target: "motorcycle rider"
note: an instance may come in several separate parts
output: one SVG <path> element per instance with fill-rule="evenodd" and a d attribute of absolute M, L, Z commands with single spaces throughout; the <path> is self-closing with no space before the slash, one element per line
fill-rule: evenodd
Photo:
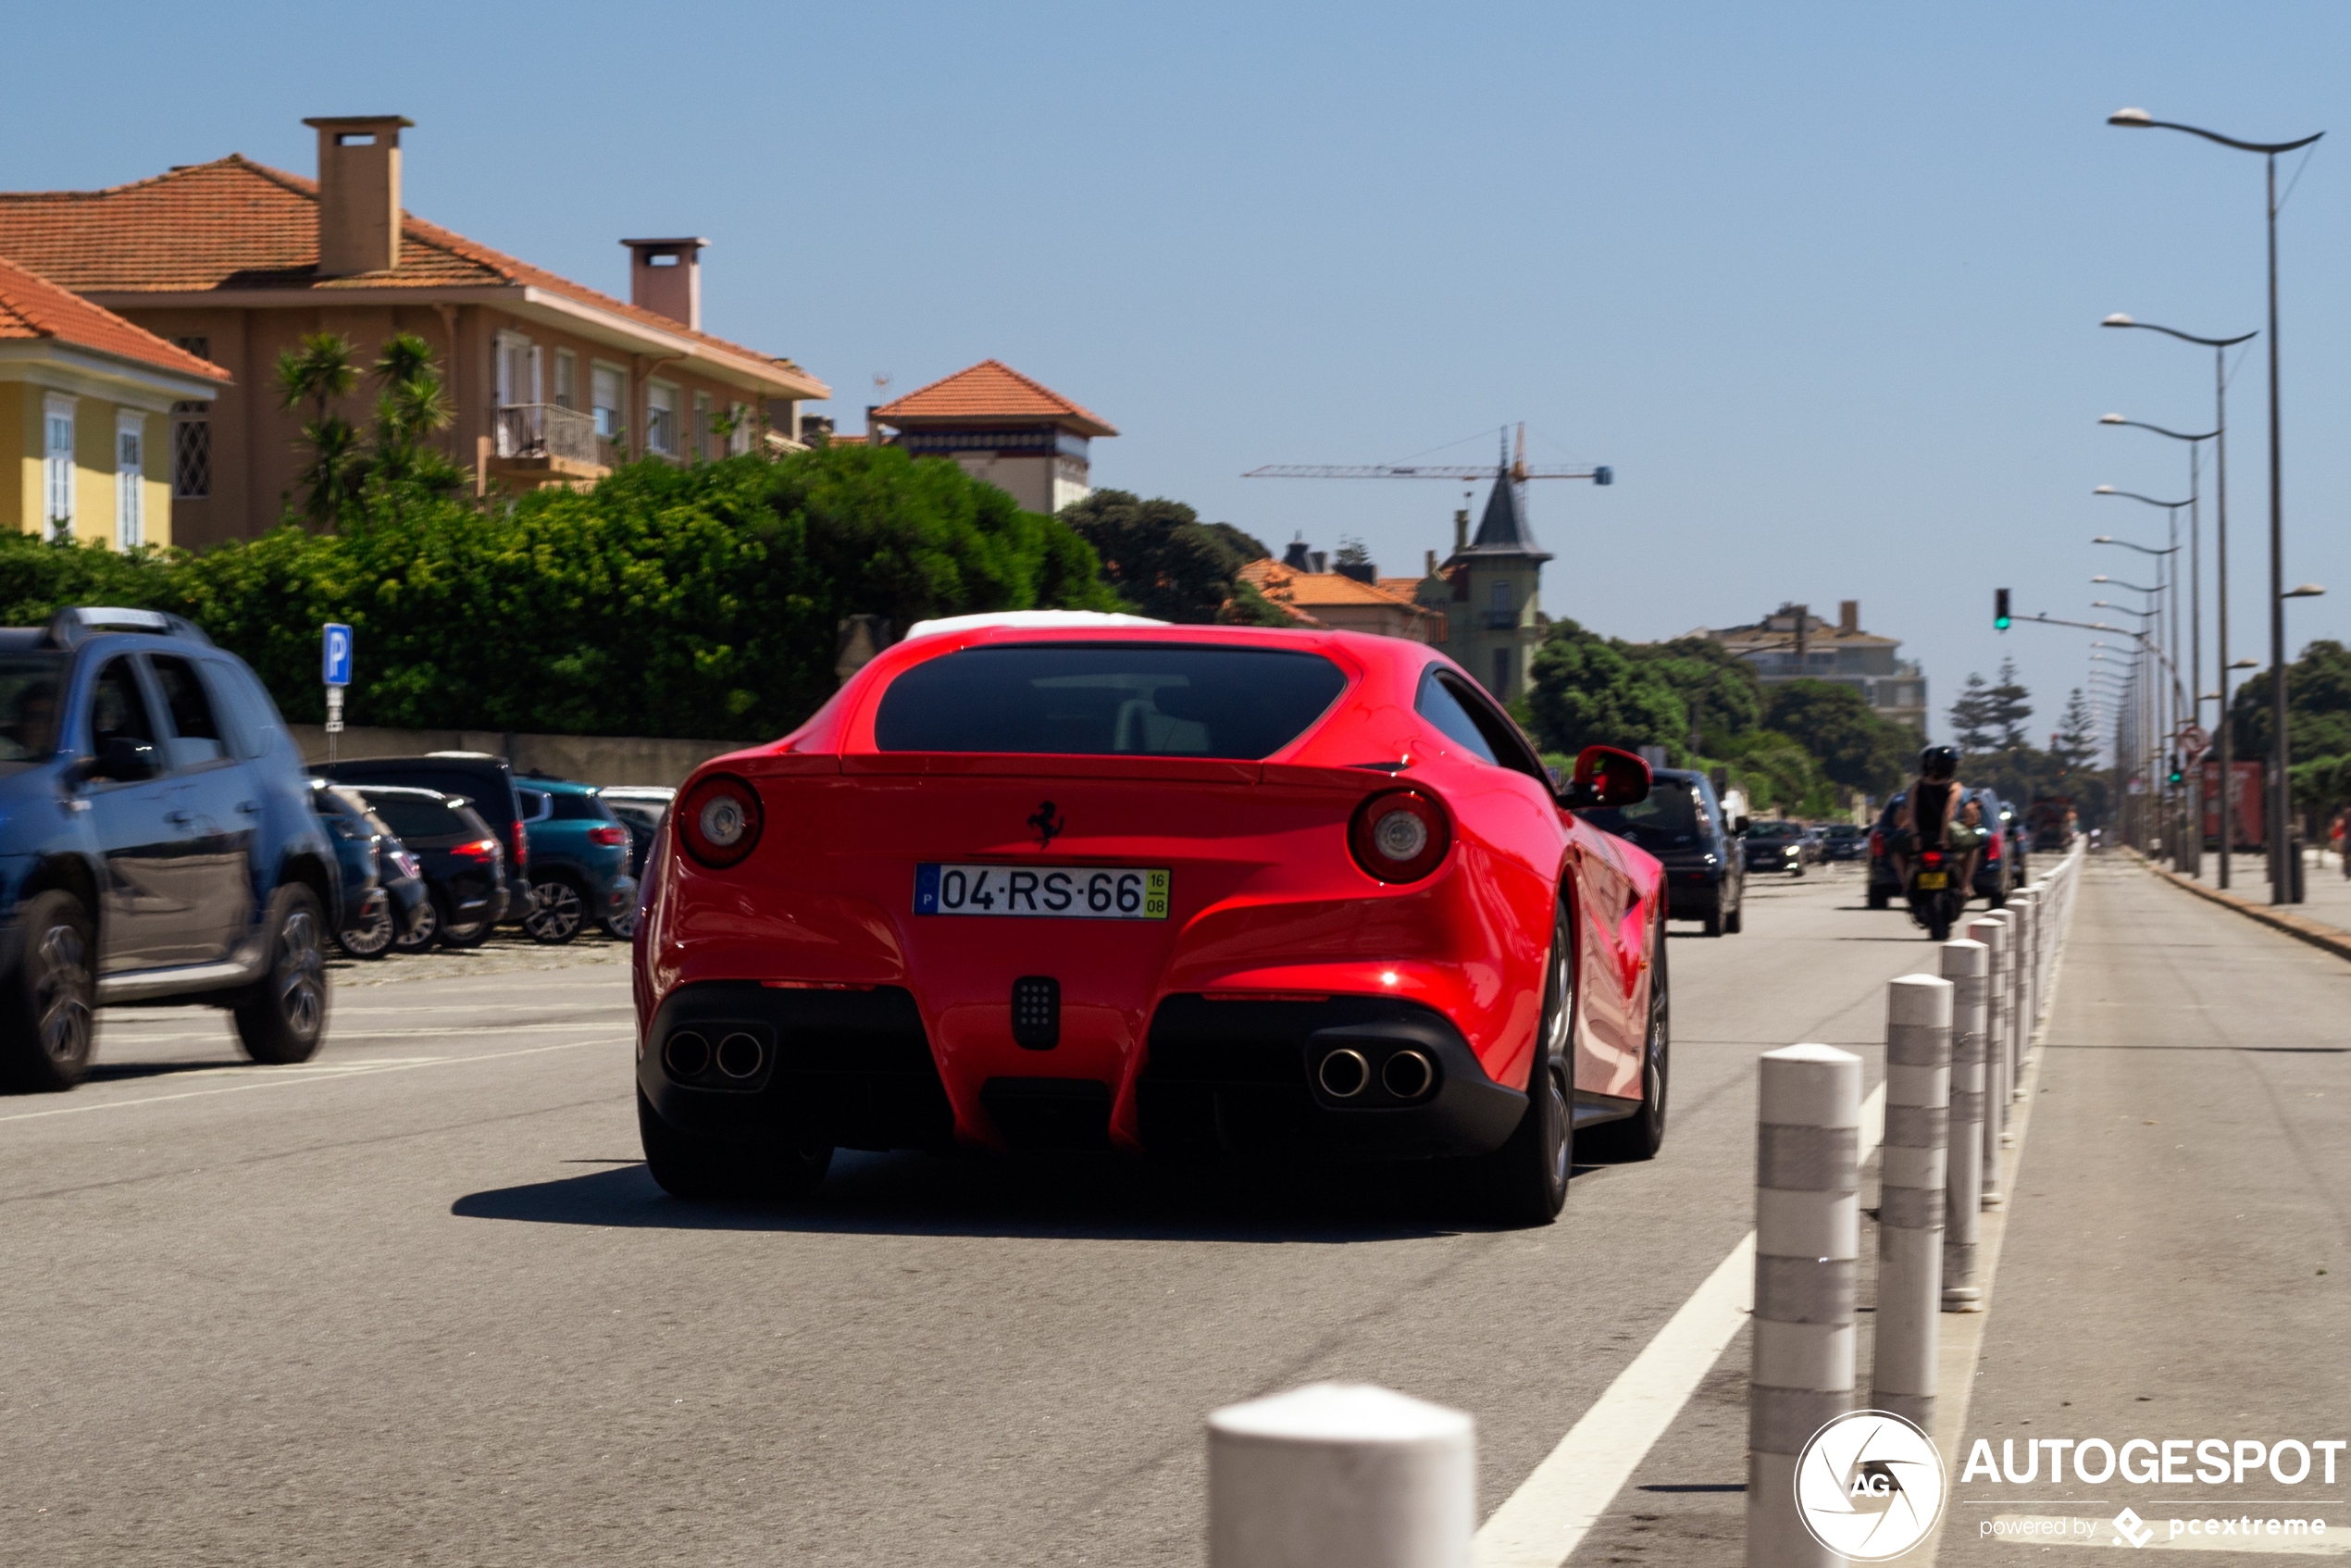
<path fill-rule="evenodd" d="M 1920 753 L 1917 778 L 1911 783 L 1896 815 L 1889 850 L 1899 884 L 1909 888 L 1911 854 L 1924 846 L 1942 849 L 1949 859 L 1953 889 L 1971 889 L 1977 847 L 1955 850 L 1949 829 L 1956 823 L 1971 828 L 1981 826 L 1981 805 L 1966 799 L 1966 791 L 1956 777 L 1960 754 L 1956 747 L 1933 744 Z"/>

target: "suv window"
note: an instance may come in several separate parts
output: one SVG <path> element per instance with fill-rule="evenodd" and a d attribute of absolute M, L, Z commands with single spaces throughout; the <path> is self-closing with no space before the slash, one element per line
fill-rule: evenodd
<path fill-rule="evenodd" d="M 93 688 L 91 712 L 93 750 L 100 752 L 113 740 L 125 739 L 144 746 L 152 746 L 156 733 L 130 657 L 118 656 L 108 662 L 100 672 Z"/>
<path fill-rule="evenodd" d="M 554 797 L 548 791 L 518 786 L 516 791 L 520 805 L 521 818 L 526 823 L 546 820 L 555 813 Z"/>
<path fill-rule="evenodd" d="M 205 681 L 214 697 L 216 715 L 225 715 L 229 722 L 227 735 L 233 740 L 237 756 L 248 760 L 261 757 L 269 752 L 273 736 L 280 727 L 275 705 L 255 678 L 241 666 L 218 659 L 204 660 Z"/>
<path fill-rule="evenodd" d="M 443 803 L 414 796 L 398 796 L 361 791 L 372 811 L 388 824 L 395 835 L 411 847 L 436 848 L 458 841 L 466 826 L 454 809 Z"/>
<path fill-rule="evenodd" d="M 554 819 L 564 821 L 586 821 L 613 822 L 616 819 L 602 800 L 589 793 L 552 793 Z"/>
<path fill-rule="evenodd" d="M 27 765 L 50 756 L 56 751 L 59 677 L 65 661 L 57 654 L 38 654 L 0 659 L 0 768 Z"/>
<path fill-rule="evenodd" d="M 175 655 L 150 654 L 149 662 L 169 715 L 176 738 L 173 744 L 173 761 L 178 767 L 191 767 L 223 759 L 226 752 L 209 697 L 190 662 Z"/>

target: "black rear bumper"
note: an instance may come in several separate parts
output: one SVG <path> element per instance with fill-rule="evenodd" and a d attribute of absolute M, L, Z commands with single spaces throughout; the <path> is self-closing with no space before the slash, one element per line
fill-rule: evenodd
<path fill-rule="evenodd" d="M 1197 994 L 1177 994 L 1163 1001 L 1151 1023 L 1146 1067 L 1137 1085 L 1142 1143 L 1154 1155 L 1414 1159 L 1475 1155 L 1499 1147 L 1524 1115 L 1526 1096 L 1490 1080 L 1457 1028 L 1431 1008 L 1379 997 L 1334 997 L 1320 1001 L 1212 1000 Z M 1362 1091 L 1341 1100 L 1319 1085 L 1316 1073 L 1326 1056 L 1353 1050 L 1366 1061 L 1368 1083 Z M 1415 1051 L 1435 1066 L 1435 1083 L 1408 1099 L 1389 1092 L 1383 1079 L 1389 1059 Z"/>

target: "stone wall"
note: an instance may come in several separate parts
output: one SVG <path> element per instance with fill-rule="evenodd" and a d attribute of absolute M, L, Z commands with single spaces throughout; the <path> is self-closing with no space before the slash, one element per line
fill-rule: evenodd
<path fill-rule="evenodd" d="M 565 778 L 599 785 L 656 785 L 675 787 L 701 762 L 754 742 L 623 737 L 560 736 L 457 730 L 407 730 L 351 726 L 337 738 L 336 755 L 342 760 L 381 756 L 416 756 L 437 751 L 479 751 L 506 757 L 517 772 L 538 770 Z M 323 762 L 328 756 L 327 738 L 321 726 L 291 724 L 287 728 L 307 761 Z"/>

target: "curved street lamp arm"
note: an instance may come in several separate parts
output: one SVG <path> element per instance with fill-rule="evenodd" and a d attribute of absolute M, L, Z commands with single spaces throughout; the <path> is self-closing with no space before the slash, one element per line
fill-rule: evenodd
<path fill-rule="evenodd" d="M 2092 493 L 2112 495 L 2135 500 L 2153 506 L 2172 510 L 2192 504 L 2192 500 L 2164 501 L 2133 492 L 2121 491 L 2111 487 L 2096 487 Z"/>
<path fill-rule="evenodd" d="M 2220 339 L 2208 338 L 2187 333 L 2156 324 L 2109 317 L 2099 323 L 2103 327 L 2154 330 L 2179 340 L 2205 346 L 2223 348 L 2247 342 L 2259 334 L 2257 330 L 2234 337 Z"/>
<path fill-rule="evenodd" d="M 2217 430 L 2198 435 L 2185 434 L 2141 421 L 2127 419 L 2108 419 L 2101 418 L 2100 423 L 2120 427 L 2137 428 L 2183 442 L 2197 442 L 2212 439 L 2220 433 Z"/>
<path fill-rule="evenodd" d="M 2144 111 L 2124 110 L 2108 117 L 2107 123 L 2125 128 L 2143 129 L 2170 129 L 2195 135 L 2234 149 L 2272 156 L 2291 151 L 2314 143 L 2324 135 L 2324 131 L 2293 141 L 2272 143 L 2258 143 L 2235 139 L 2213 131 L 2182 123 L 2155 120 L 2146 116 Z"/>

